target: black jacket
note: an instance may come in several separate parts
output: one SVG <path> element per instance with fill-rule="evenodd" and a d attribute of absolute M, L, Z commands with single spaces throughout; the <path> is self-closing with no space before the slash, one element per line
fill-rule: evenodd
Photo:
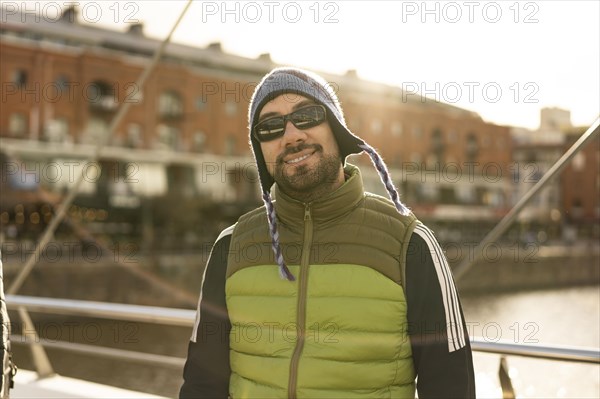
<path fill-rule="evenodd" d="M 421 225 L 413 233 L 407 255 L 406 270 L 406 289 L 409 329 L 415 370 L 417 374 L 417 390 L 420 398 L 475 398 L 475 387 L 472 357 L 466 326 L 450 269 L 440 246 L 429 229 Z M 214 245 L 205 270 L 194 331 L 188 349 L 188 355 L 184 370 L 184 383 L 180 391 L 180 398 L 227 398 L 230 372 L 229 355 L 229 332 L 231 328 L 227 312 L 225 297 L 225 278 L 232 228 L 223 231 Z"/>

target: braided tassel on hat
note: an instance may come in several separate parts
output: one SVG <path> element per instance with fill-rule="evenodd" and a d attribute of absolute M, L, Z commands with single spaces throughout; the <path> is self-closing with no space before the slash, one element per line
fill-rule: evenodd
<path fill-rule="evenodd" d="M 269 192 L 263 192 L 263 199 L 267 212 L 267 217 L 269 225 L 269 230 L 272 242 L 272 248 L 274 252 L 276 261 L 279 267 L 279 273 L 281 278 L 291 281 L 295 281 L 295 277 L 287 267 L 283 258 L 281 247 L 279 241 L 279 233 L 277 229 L 277 219 L 275 210 Z"/>
<path fill-rule="evenodd" d="M 400 201 L 398 192 L 393 183 L 388 170 L 383 160 L 376 150 L 369 145 L 365 143 L 359 145 L 370 157 L 390 197 L 399 213 L 405 216 L 410 213 L 409 209 Z"/>

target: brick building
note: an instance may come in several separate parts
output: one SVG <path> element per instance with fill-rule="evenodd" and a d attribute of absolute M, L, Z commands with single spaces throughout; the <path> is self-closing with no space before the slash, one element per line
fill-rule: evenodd
<path fill-rule="evenodd" d="M 62 193 L 74 180 L 43 175 L 44 165 L 56 164 L 63 173 L 68 167 L 77 173 L 87 166 L 77 163 L 91 153 L 93 144 L 109 130 L 110 123 L 120 106 L 129 103 L 130 109 L 109 140 L 101 156 L 100 177 L 84 187 L 82 195 L 96 198 L 95 207 L 139 207 L 145 197 L 168 196 L 171 191 L 182 190 L 187 198 L 202 196 L 226 203 L 258 204 L 256 177 L 247 143 L 247 108 L 254 86 L 265 73 L 275 66 L 267 54 L 251 59 L 224 53 L 217 43 L 202 49 L 173 43 L 169 44 L 161 61 L 142 89 L 135 82 L 159 45 L 159 41 L 144 36 L 142 24 L 132 25 L 128 32 L 118 32 L 77 22 L 76 9 L 67 9 L 60 20 L 37 19 L 32 14 L 3 14 L 0 30 L 0 78 L 2 85 L 2 108 L 0 112 L 0 135 L 4 156 L 21 170 L 3 170 L 3 181 L 17 181 L 17 189 L 28 185 L 27 170 L 37 170 L 37 183 L 52 193 Z M 437 224 L 441 230 L 459 221 L 477 228 L 471 234 L 478 236 L 496 222 L 511 205 L 512 191 L 511 179 L 512 145 L 509 128 L 485 122 L 476 113 L 414 95 L 408 96 L 399 88 L 361 80 L 351 71 L 344 75 L 323 74 L 340 96 L 350 129 L 363 137 L 383 155 L 405 200 L 422 218 Z M 365 186 L 375 191 L 383 190 L 372 168 L 365 168 Z M 148 176 L 148 182 L 126 183 L 132 167 L 137 176 Z M 365 156 L 352 160 L 358 163 L 370 162 Z M 3 218 L 14 219 L 9 209 Z"/>
<path fill-rule="evenodd" d="M 580 150 L 561 173 L 550 181 L 546 185 L 530 202 L 519 215 L 518 220 L 522 235 L 539 236 L 550 239 L 565 238 L 572 241 L 578 237 L 600 237 L 600 155 L 599 140 L 595 139 Z M 536 131 L 520 128 L 511 128 L 513 140 L 513 155 L 514 203 L 523 196 L 540 180 L 569 149 L 585 131 L 585 127 L 573 127 L 570 120 L 570 111 L 553 107 L 542 109 L 540 113 L 540 126 Z"/>
<path fill-rule="evenodd" d="M 596 239 L 600 238 L 600 138 L 597 137 L 586 145 L 572 160 L 562 173 L 561 177 L 562 205 L 564 212 L 565 222 L 569 225 L 578 228 L 580 237 L 592 237 Z M 568 133 L 562 151 L 567 151 L 583 133 L 584 129 L 571 129 Z"/>

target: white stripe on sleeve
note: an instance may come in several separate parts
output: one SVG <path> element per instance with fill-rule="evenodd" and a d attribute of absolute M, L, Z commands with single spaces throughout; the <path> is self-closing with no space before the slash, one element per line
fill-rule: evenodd
<path fill-rule="evenodd" d="M 462 348 L 466 345 L 463 327 L 463 322 L 460 310 L 458 297 L 451 271 L 446 258 L 439 244 L 431 231 L 426 226 L 419 224 L 414 230 L 427 244 L 433 260 L 441 291 L 445 313 L 449 353 Z"/>

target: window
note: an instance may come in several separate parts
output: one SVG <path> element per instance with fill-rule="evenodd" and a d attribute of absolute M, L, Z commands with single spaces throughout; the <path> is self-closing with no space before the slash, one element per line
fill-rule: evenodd
<path fill-rule="evenodd" d="M 60 93 L 62 93 L 66 91 L 69 84 L 68 78 L 64 75 L 61 74 L 56 78 L 55 83 L 54 81 L 56 90 Z"/>
<path fill-rule="evenodd" d="M 114 111 L 117 109 L 118 105 L 117 97 L 112 86 L 108 83 L 104 81 L 94 81 L 84 89 L 84 94 L 87 98 L 90 104 L 90 108 L 94 111 Z"/>
<path fill-rule="evenodd" d="M 423 200 L 430 202 L 437 202 L 439 195 L 439 189 L 437 184 L 429 183 L 425 183 L 418 186 L 418 196 Z"/>
<path fill-rule="evenodd" d="M 225 149 L 224 154 L 227 155 L 234 155 L 235 153 L 235 147 L 236 141 L 235 136 L 231 135 L 229 135 L 226 140 L 225 143 Z"/>
<path fill-rule="evenodd" d="M 82 139 L 82 143 L 96 144 L 99 140 L 103 138 L 108 131 L 108 126 L 107 122 L 103 119 L 98 117 L 92 117 L 89 121 L 84 132 Z"/>
<path fill-rule="evenodd" d="M 237 113 L 238 105 L 237 103 L 232 101 L 228 101 L 225 105 L 225 111 L 227 116 L 235 116 Z"/>
<path fill-rule="evenodd" d="M 466 142 L 466 156 L 469 161 L 473 161 L 477 157 L 479 149 L 477 139 L 474 133 L 470 133 L 467 137 Z"/>
<path fill-rule="evenodd" d="M 44 139 L 48 141 L 48 142 L 63 143 L 69 140 L 69 127 L 68 122 L 66 118 L 56 118 L 51 120 L 45 125 L 44 132 Z"/>
<path fill-rule="evenodd" d="M 428 154 L 425 159 L 426 167 L 427 170 L 432 171 L 436 171 L 436 175 L 440 173 L 438 172 L 441 168 L 440 162 L 440 158 L 435 154 Z"/>
<path fill-rule="evenodd" d="M 11 79 L 12 83 L 16 85 L 19 88 L 23 88 L 25 87 L 27 83 L 28 77 L 27 71 L 26 71 L 22 69 L 17 69 L 13 71 Z"/>
<path fill-rule="evenodd" d="M 158 148 L 163 149 L 174 150 L 178 149 L 178 143 L 180 132 L 177 128 L 163 124 L 159 124 L 157 128 L 158 138 Z"/>
<path fill-rule="evenodd" d="M 431 143 L 432 148 L 431 149 L 434 154 L 438 157 L 441 158 L 445 148 L 445 145 L 443 135 L 440 129 L 437 128 L 433 130 L 431 138 Z"/>
<path fill-rule="evenodd" d="M 373 119 L 371 122 L 371 130 L 373 134 L 377 135 L 381 133 L 382 129 L 382 122 L 378 119 Z"/>
<path fill-rule="evenodd" d="M 158 104 L 158 111 L 160 116 L 164 118 L 180 118 L 183 114 L 183 103 L 181 97 L 177 92 L 173 91 L 166 91 L 160 94 Z"/>
<path fill-rule="evenodd" d="M 22 136 L 26 133 L 27 119 L 24 113 L 14 113 L 10 115 L 9 122 L 9 132 L 11 136 Z"/>
<path fill-rule="evenodd" d="M 472 184 L 460 184 L 456 186 L 456 196 L 458 201 L 463 204 L 473 204 L 476 200 L 476 194 L 475 189 Z"/>
<path fill-rule="evenodd" d="M 403 129 L 403 127 L 401 123 L 397 121 L 394 121 L 391 126 L 391 131 L 392 135 L 397 137 L 402 135 Z"/>
<path fill-rule="evenodd" d="M 455 187 L 451 186 L 441 186 L 440 189 L 440 201 L 445 204 L 456 204 L 457 201 L 456 196 L 456 192 Z"/>
<path fill-rule="evenodd" d="M 582 202 L 580 198 L 575 198 L 573 201 L 571 209 L 571 216 L 576 219 L 578 219 L 582 217 L 584 212 Z"/>
<path fill-rule="evenodd" d="M 490 196 L 489 205 L 493 206 L 494 207 L 500 207 L 504 205 L 504 195 L 502 191 L 498 189 L 490 192 Z"/>
<path fill-rule="evenodd" d="M 190 197 L 195 194 L 194 173 L 194 169 L 192 166 L 176 165 L 169 165 L 167 168 L 167 179 L 169 190 L 176 191 L 182 193 L 184 197 Z"/>
<path fill-rule="evenodd" d="M 194 132 L 193 137 L 193 150 L 197 152 L 203 152 L 204 150 L 206 139 L 206 135 L 202 130 Z"/>
<path fill-rule="evenodd" d="M 142 128 L 140 124 L 134 123 L 130 123 L 127 127 L 126 139 L 126 143 L 127 147 L 133 148 L 137 148 L 141 147 L 143 142 L 142 137 Z"/>
<path fill-rule="evenodd" d="M 207 106 L 207 102 L 205 100 L 204 96 L 199 96 L 201 97 L 197 97 L 195 101 L 195 106 L 196 110 L 201 111 L 202 111 L 206 110 Z"/>

